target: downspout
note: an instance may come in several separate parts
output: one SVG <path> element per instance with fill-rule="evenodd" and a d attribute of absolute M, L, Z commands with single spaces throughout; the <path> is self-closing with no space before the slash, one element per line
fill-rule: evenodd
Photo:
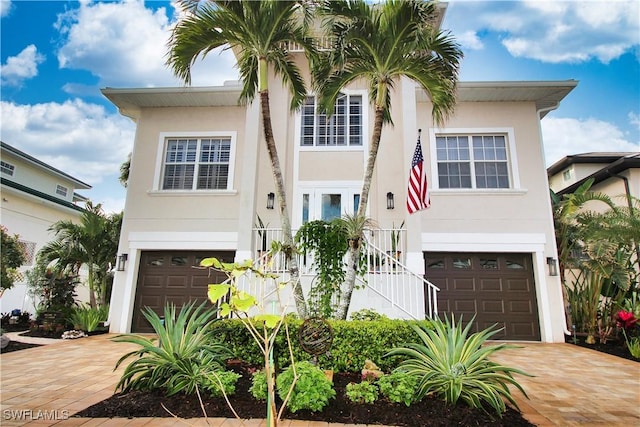
<path fill-rule="evenodd" d="M 544 146 L 541 127 L 541 114 L 557 109 L 559 106 L 559 101 L 552 106 L 538 109 L 537 113 L 539 121 L 539 138 L 541 142 L 542 156 L 546 166 L 546 157 L 544 151 Z M 561 309 L 561 315 L 564 320 L 563 325 L 563 334 L 571 337 L 572 333 L 567 326 L 567 318 L 565 306 L 565 299 L 562 290 L 562 280 L 558 289 L 561 302 L 562 300 Z M 553 231 L 553 236 L 554 258 L 558 259 L 555 234 L 555 228 L 553 224 L 553 218 L 551 218 L 551 228 Z M 549 188 L 548 176 L 545 174 L 547 188 Z M 549 199 L 549 208 L 552 212 L 551 202 Z M 546 320 L 550 322 L 550 318 Z"/>

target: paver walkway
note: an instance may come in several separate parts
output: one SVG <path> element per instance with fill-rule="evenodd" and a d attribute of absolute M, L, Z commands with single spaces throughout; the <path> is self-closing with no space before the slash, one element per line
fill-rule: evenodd
<path fill-rule="evenodd" d="M 143 418 L 133 419 L 84 419 L 67 417 L 112 395 L 122 370 L 112 372 L 118 358 L 135 347 L 129 344 L 110 342 L 111 335 L 100 335 L 78 340 L 60 340 L 53 344 L 0 355 L 0 390 L 1 426 L 101 426 L 141 426 L 156 427 L 179 425 L 174 419 Z M 495 357 L 501 363 L 519 368 L 533 374 L 534 378 L 518 377 L 531 399 L 527 400 L 515 393 L 525 418 L 540 426 L 640 426 L 640 363 L 630 361 L 566 344 L 522 344 L 522 348 L 504 351 Z M 282 420 L 280 427 L 355 427 L 336 424 L 291 420 Z M 238 420 L 215 418 L 209 420 L 210 426 L 217 427 L 243 426 Z M 248 420 L 243 423 L 248 427 L 265 426 L 264 420 Z M 205 419 L 185 420 L 185 425 L 206 426 Z"/>

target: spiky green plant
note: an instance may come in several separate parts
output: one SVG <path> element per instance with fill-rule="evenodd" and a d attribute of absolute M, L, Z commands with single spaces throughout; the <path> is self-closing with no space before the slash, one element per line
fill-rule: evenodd
<path fill-rule="evenodd" d="M 417 326 L 413 326 L 421 341 L 408 344 L 404 347 L 394 348 L 385 356 L 401 356 L 406 357 L 395 370 L 418 377 L 416 402 L 427 395 L 435 395 L 442 398 L 449 404 L 454 405 L 460 399 L 472 407 L 485 410 L 485 404 L 489 404 L 500 416 L 506 409 L 504 398 L 517 408 L 508 386 L 512 385 L 522 392 L 524 396 L 528 398 L 522 386 L 514 379 L 513 374 L 531 376 L 518 369 L 505 366 L 489 360 L 490 355 L 503 349 L 516 347 L 506 344 L 482 345 L 491 337 L 501 330 L 493 326 L 468 336 L 473 320 L 463 329 L 460 323 L 456 324 L 452 315 L 451 321 L 445 317 L 445 322 L 439 320 L 432 323 L 432 329 L 424 329 Z"/>
<path fill-rule="evenodd" d="M 224 361 L 233 355 L 226 346 L 216 342 L 209 325 L 214 319 L 216 312 L 206 307 L 204 303 L 197 306 L 192 302 L 183 306 L 176 316 L 176 307 L 172 304 L 167 304 L 164 309 L 164 321 L 148 307 L 142 311 L 157 335 L 157 339 L 136 335 L 121 335 L 113 338 L 114 341 L 137 344 L 140 348 L 123 355 L 116 364 L 114 371 L 127 359 L 134 358 L 126 367 L 115 389 L 121 391 L 162 389 L 167 391 L 169 396 L 179 392 L 192 393 L 198 389 L 208 389 L 214 372 L 224 370 Z"/>

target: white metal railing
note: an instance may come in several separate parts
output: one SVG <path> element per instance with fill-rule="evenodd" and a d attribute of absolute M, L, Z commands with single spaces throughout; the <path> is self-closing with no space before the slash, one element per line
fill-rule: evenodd
<path fill-rule="evenodd" d="M 425 317 L 433 318 L 437 316 L 437 294 L 439 288 L 419 274 L 412 271 L 405 265 L 406 249 L 406 230 L 401 227 L 391 229 L 376 229 L 366 230 L 362 248 L 367 264 L 367 270 L 364 278 L 358 277 L 358 281 L 376 294 L 388 301 L 395 309 L 399 310 L 409 317 L 417 319 Z M 269 251 L 273 241 L 282 241 L 282 230 L 274 228 L 254 228 L 254 257 L 257 266 L 267 271 L 276 273 L 288 277 L 288 268 L 284 254 L 278 253 L 272 255 Z M 304 287 L 309 287 L 316 274 L 313 256 L 309 254 L 298 256 L 300 279 Z M 243 281 L 247 291 L 255 295 L 266 292 L 264 298 L 272 297 L 275 290 L 275 284 L 266 288 L 271 290 L 250 289 L 249 281 Z"/>

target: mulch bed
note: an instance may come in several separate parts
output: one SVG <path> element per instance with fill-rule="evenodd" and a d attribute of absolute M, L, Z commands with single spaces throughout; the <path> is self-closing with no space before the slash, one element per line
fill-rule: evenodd
<path fill-rule="evenodd" d="M 470 408 L 464 404 L 459 404 L 453 407 L 445 405 L 441 399 L 427 398 L 408 407 L 402 404 L 397 404 L 381 399 L 372 404 L 355 404 L 346 399 L 345 388 L 349 382 L 360 382 L 360 374 L 335 373 L 333 379 L 336 396 L 322 412 L 300 411 L 293 413 L 286 410 L 282 418 L 336 423 L 357 424 L 376 424 L 413 427 L 440 426 L 533 426 L 516 410 L 509 408 L 501 419 L 480 410 Z M 196 395 L 175 395 L 167 398 L 161 391 L 145 392 L 136 391 L 123 394 L 116 394 L 75 414 L 76 417 L 100 418 L 167 417 L 172 417 L 162 406 L 163 405 L 175 415 L 182 418 L 203 418 L 203 413 Z M 236 411 L 241 418 L 265 418 L 266 403 L 256 400 L 248 391 L 251 384 L 251 376 L 244 367 L 232 368 L 242 374 L 236 386 L 236 392 L 230 399 Z M 204 407 L 208 417 L 234 418 L 223 398 L 203 398 Z"/>
<path fill-rule="evenodd" d="M 604 344 L 600 343 L 596 337 L 597 342 L 594 344 L 589 344 L 585 343 L 585 337 L 579 336 L 575 339 L 567 336 L 565 342 L 589 349 L 609 354 L 629 360 L 640 362 L 640 359 L 633 357 L 627 347 L 623 339 L 610 339 Z"/>
<path fill-rule="evenodd" d="M 38 344 L 34 344 L 26 343 L 11 340 L 9 343 L 6 347 L 0 350 L 0 353 L 4 354 L 7 353 L 35 347 L 38 347 L 42 345 Z"/>

